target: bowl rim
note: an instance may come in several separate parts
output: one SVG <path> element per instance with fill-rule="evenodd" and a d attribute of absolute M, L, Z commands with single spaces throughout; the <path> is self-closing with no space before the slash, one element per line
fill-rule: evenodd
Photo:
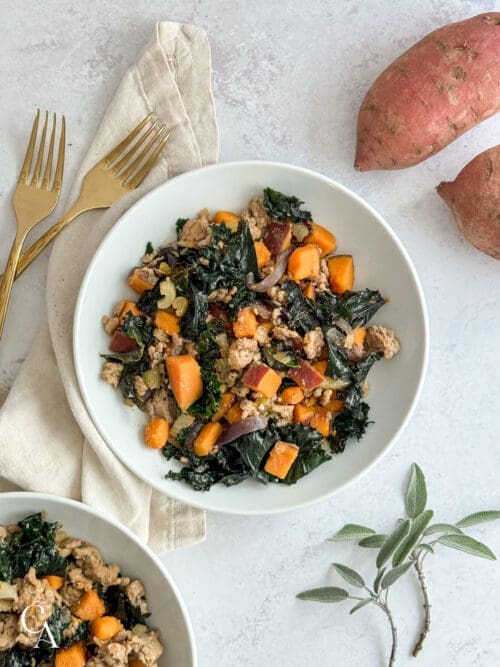
<path fill-rule="evenodd" d="M 42 504 L 47 501 L 58 503 L 64 506 L 81 510 L 101 520 L 110 524 L 121 532 L 138 546 L 156 565 L 160 570 L 170 586 L 179 605 L 181 614 L 187 630 L 192 660 L 192 667 L 198 667 L 198 659 L 195 635 L 190 616 L 186 604 L 178 587 L 166 567 L 159 558 L 146 543 L 141 540 L 126 526 L 120 522 L 111 514 L 104 510 L 99 510 L 83 502 L 49 493 L 25 491 L 0 492 L 0 504 L 2 500 L 11 501 L 14 508 L 17 501 L 21 499 L 33 500 Z"/>
<path fill-rule="evenodd" d="M 359 195 L 334 179 L 308 168 L 278 161 L 256 160 L 249 159 L 221 162 L 196 168 L 175 176 L 157 185 L 138 200 L 121 215 L 102 239 L 86 270 L 76 301 L 73 322 L 73 357 L 78 386 L 88 413 L 95 427 L 105 442 L 126 466 L 126 458 L 120 454 L 119 449 L 105 438 L 89 407 L 90 400 L 84 388 L 84 373 L 77 354 L 78 334 L 82 317 L 82 308 L 94 268 L 100 257 L 102 245 L 116 234 L 124 217 L 130 215 L 147 200 L 156 196 L 161 189 L 169 187 L 172 183 L 187 180 L 197 174 L 239 167 L 267 167 L 288 170 L 317 179 L 337 189 L 350 198 L 374 217 L 391 238 L 405 262 L 415 287 L 422 314 L 424 334 L 422 359 L 415 391 L 404 418 L 396 431 L 377 456 L 369 463 L 340 484 L 336 488 L 309 499 L 289 504 L 285 507 L 277 507 L 269 509 L 244 509 L 234 508 L 230 505 L 224 508 L 208 506 L 204 503 L 178 496 L 173 485 L 167 489 L 147 478 L 140 471 L 132 470 L 136 475 L 154 489 L 177 500 L 203 510 L 223 514 L 242 516 L 261 516 L 279 514 L 303 508 L 327 500 L 371 471 L 394 446 L 410 421 L 422 392 L 427 372 L 429 360 L 429 320 L 426 302 L 422 286 L 411 257 L 396 233 L 385 219 L 367 202 Z"/>

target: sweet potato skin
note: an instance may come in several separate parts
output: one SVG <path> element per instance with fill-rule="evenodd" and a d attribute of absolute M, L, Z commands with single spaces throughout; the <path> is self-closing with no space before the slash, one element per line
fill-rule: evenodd
<path fill-rule="evenodd" d="M 415 165 L 436 153 L 466 131 L 500 110 L 500 12 L 491 12 L 442 27 L 426 36 L 395 60 L 374 82 L 362 103 L 358 118 L 357 145 L 355 168 L 360 171 L 406 168 Z"/>
<path fill-rule="evenodd" d="M 466 239 L 479 250 L 500 260 L 500 144 L 481 153 L 465 166 L 453 182 L 442 182 L 437 188 L 438 193 L 450 208 L 461 231 Z"/>

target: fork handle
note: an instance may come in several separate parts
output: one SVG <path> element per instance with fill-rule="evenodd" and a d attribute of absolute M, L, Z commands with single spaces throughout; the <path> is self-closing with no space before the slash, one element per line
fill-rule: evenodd
<path fill-rule="evenodd" d="M 5 271 L 0 280 L 0 339 L 2 335 L 7 312 L 12 288 L 22 248 L 25 238 L 25 234 L 21 235 L 17 234 L 9 255 Z"/>

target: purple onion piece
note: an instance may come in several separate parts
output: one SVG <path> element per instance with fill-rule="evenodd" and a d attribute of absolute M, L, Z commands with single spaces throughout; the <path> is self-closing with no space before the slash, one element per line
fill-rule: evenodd
<path fill-rule="evenodd" d="M 204 424 L 200 421 L 198 421 L 190 426 L 187 435 L 186 433 L 185 443 L 184 443 L 186 447 L 190 447 L 192 445 L 199 434 Z"/>
<path fill-rule="evenodd" d="M 266 427 L 269 421 L 264 417 L 259 415 L 250 417 L 228 426 L 224 431 L 217 442 L 217 446 L 222 446 L 231 442 L 242 436 L 262 429 Z"/>
<path fill-rule="evenodd" d="M 260 293 L 264 293 L 270 288 L 276 285 L 283 275 L 287 267 L 288 259 L 293 249 L 292 246 L 277 255 L 275 266 L 272 272 L 261 281 L 257 283 L 254 283 L 254 277 L 252 273 L 247 274 L 246 285 L 251 290 Z"/>

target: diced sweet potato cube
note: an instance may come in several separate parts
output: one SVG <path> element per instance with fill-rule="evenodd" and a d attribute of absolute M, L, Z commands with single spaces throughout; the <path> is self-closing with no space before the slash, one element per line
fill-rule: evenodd
<path fill-rule="evenodd" d="M 340 399 L 339 399 L 332 397 L 332 399 L 327 403 L 324 406 L 327 410 L 334 414 L 338 414 L 340 412 L 344 409 L 344 402 Z"/>
<path fill-rule="evenodd" d="M 232 212 L 226 211 L 220 210 L 222 211 L 217 211 L 214 217 L 215 224 L 224 223 L 231 231 L 236 232 L 239 224 L 240 217 Z"/>
<path fill-rule="evenodd" d="M 233 403 L 236 397 L 232 392 L 229 391 L 222 394 L 221 401 L 218 411 L 212 416 L 212 421 L 219 421 L 227 412 Z"/>
<path fill-rule="evenodd" d="M 314 414 L 314 407 L 305 405 L 301 403 L 294 406 L 294 411 L 293 415 L 294 423 L 299 423 L 307 425 L 309 424 Z"/>
<path fill-rule="evenodd" d="M 267 398 L 271 398 L 274 397 L 281 383 L 281 377 L 272 369 L 266 365 L 261 363 L 257 363 L 249 367 L 242 379 L 243 384 L 253 390 L 260 393 Z"/>
<path fill-rule="evenodd" d="M 324 437 L 328 436 L 330 432 L 331 420 L 331 415 L 329 411 L 325 407 L 315 406 L 314 409 L 314 413 L 310 421 L 309 425 L 313 428 L 320 432 Z"/>
<path fill-rule="evenodd" d="M 144 270 L 140 268 L 135 268 L 131 273 L 128 278 L 128 284 L 136 293 L 141 294 L 147 290 L 152 289 L 155 285 L 158 279 L 153 279 L 150 272 Z"/>
<path fill-rule="evenodd" d="M 311 283 L 307 283 L 305 287 L 303 289 L 303 293 L 304 297 L 305 297 L 312 300 L 316 300 L 316 295 L 315 290 L 312 284 Z"/>
<path fill-rule="evenodd" d="M 329 281 L 331 289 L 336 293 L 342 295 L 345 291 L 352 290 L 354 283 L 354 265 L 352 255 L 337 255 L 328 260 Z"/>
<path fill-rule="evenodd" d="M 154 322 L 156 327 L 171 336 L 174 334 L 179 334 L 180 330 L 179 322 L 180 318 L 174 314 L 163 310 L 158 310 L 155 314 L 155 318 Z"/>
<path fill-rule="evenodd" d="M 138 309 L 136 303 L 129 301 L 123 301 L 117 305 L 117 309 L 119 305 L 118 316 L 121 325 L 125 320 L 127 315 L 130 314 L 134 316 L 142 315 L 142 312 Z"/>
<path fill-rule="evenodd" d="M 285 223 L 274 222 L 269 224 L 264 241 L 265 244 L 272 254 L 276 255 L 290 247 L 292 236 L 291 224 Z"/>
<path fill-rule="evenodd" d="M 93 636 L 103 641 L 109 640 L 116 636 L 119 632 L 123 631 L 124 627 L 119 619 L 113 616 L 104 616 L 94 620 L 91 624 L 91 632 Z"/>
<path fill-rule="evenodd" d="M 268 263 L 271 257 L 271 253 L 263 241 L 254 241 L 254 246 L 256 254 L 258 267 L 260 269 Z"/>
<path fill-rule="evenodd" d="M 86 650 L 83 642 L 78 642 L 66 648 L 59 648 L 56 650 L 54 663 L 55 667 L 83 667 L 86 663 Z"/>
<path fill-rule="evenodd" d="M 145 425 L 145 442 L 147 446 L 153 449 L 159 449 L 165 446 L 167 442 L 169 434 L 169 423 L 163 418 L 153 418 Z"/>
<path fill-rule="evenodd" d="M 50 587 L 54 590 L 59 590 L 63 585 L 65 580 L 64 577 L 59 576 L 55 575 L 45 575 L 43 578 L 48 582 Z"/>
<path fill-rule="evenodd" d="M 239 403 L 234 403 L 225 414 L 225 419 L 231 424 L 236 423 L 242 420 L 242 415 L 243 413 L 240 407 Z"/>
<path fill-rule="evenodd" d="M 315 244 L 320 248 L 321 254 L 325 255 L 327 254 L 336 248 L 336 240 L 333 234 L 325 228 L 313 222 L 309 223 L 310 231 L 309 235 L 304 240 L 305 243 Z"/>
<path fill-rule="evenodd" d="M 199 434 L 194 441 L 194 451 L 196 455 L 201 457 L 208 456 L 212 451 L 214 446 L 222 433 L 222 425 L 218 422 L 209 422 L 203 426 Z"/>
<path fill-rule="evenodd" d="M 233 331 L 236 338 L 253 337 L 255 334 L 258 326 L 258 322 L 255 313 L 249 308 L 244 308 L 239 311 L 237 319 L 233 323 Z"/>
<path fill-rule="evenodd" d="M 320 272 L 320 251 L 317 245 L 311 244 L 306 244 L 295 249 L 290 256 L 288 263 L 288 270 L 293 280 L 298 281 L 317 277 Z"/>
<path fill-rule="evenodd" d="M 295 405 L 299 403 L 303 400 L 304 396 L 303 392 L 301 388 L 297 386 L 284 388 L 281 394 L 282 402 L 291 405 Z"/>
<path fill-rule="evenodd" d="M 324 376 L 326 372 L 328 365 L 328 361 L 326 360 L 320 360 L 318 361 L 313 363 L 312 365 L 318 372 L 319 373 Z"/>
<path fill-rule="evenodd" d="M 189 355 L 180 355 L 167 357 L 166 362 L 166 367 L 171 389 L 178 404 L 181 410 L 185 410 L 191 406 L 203 393 L 203 386 L 200 367 L 197 361 Z"/>
<path fill-rule="evenodd" d="M 96 590 L 92 589 L 85 593 L 75 605 L 71 609 L 72 613 L 80 619 L 86 621 L 92 621 L 105 614 L 105 603 L 99 596 Z"/>
<path fill-rule="evenodd" d="M 359 327 L 355 329 L 354 330 L 354 345 L 362 349 L 363 349 L 366 336 L 366 329 L 363 327 Z"/>
<path fill-rule="evenodd" d="M 290 368 L 288 372 L 289 377 L 295 381 L 302 389 L 308 390 L 312 390 L 319 386 L 323 382 L 324 378 L 311 364 L 302 359 L 298 359 L 299 367 Z"/>
<path fill-rule="evenodd" d="M 272 447 L 267 460 L 265 464 L 264 469 L 267 473 L 281 479 L 285 479 L 299 453 L 299 447 L 295 444 L 279 441 Z"/>

